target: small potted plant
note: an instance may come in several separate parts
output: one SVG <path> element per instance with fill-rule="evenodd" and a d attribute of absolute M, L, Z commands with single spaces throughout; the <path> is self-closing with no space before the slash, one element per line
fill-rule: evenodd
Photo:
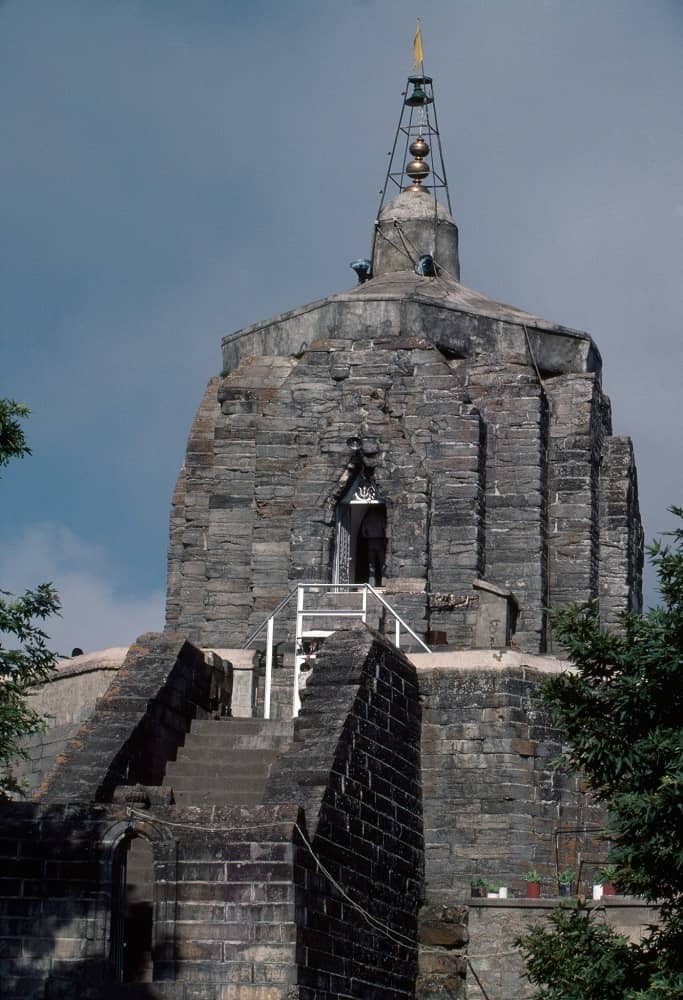
<path fill-rule="evenodd" d="M 602 887 L 602 895 L 604 896 L 617 894 L 617 890 L 614 882 L 614 878 L 616 874 L 616 867 L 613 865 L 606 865 L 597 875 L 597 881 Z"/>
<path fill-rule="evenodd" d="M 471 898 L 487 898 L 487 881 L 480 877 L 471 881 Z"/>
<path fill-rule="evenodd" d="M 522 876 L 526 884 L 526 898 L 539 898 L 541 894 L 540 876 L 536 870 L 532 869 Z"/>
<path fill-rule="evenodd" d="M 574 880 L 574 872 L 570 869 L 566 870 L 558 874 L 559 892 L 560 897 L 567 897 L 571 896 L 572 884 Z"/>
<path fill-rule="evenodd" d="M 486 880 L 486 894 L 488 898 L 499 898 L 499 886 L 492 882 Z"/>

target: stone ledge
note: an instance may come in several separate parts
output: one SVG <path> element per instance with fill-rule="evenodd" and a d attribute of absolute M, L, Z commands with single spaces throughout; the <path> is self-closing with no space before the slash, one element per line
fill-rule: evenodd
<path fill-rule="evenodd" d="M 466 905 L 470 907 L 493 908 L 553 909 L 561 905 L 576 901 L 577 897 L 561 897 L 557 896 L 533 899 L 525 897 L 491 898 L 468 898 L 462 897 L 456 900 L 456 905 Z M 621 908 L 619 907 L 659 910 L 659 904 L 646 902 L 643 898 L 631 896 L 611 896 L 598 900 L 586 900 L 589 909 L 610 908 Z"/>
<path fill-rule="evenodd" d="M 491 649 L 451 651 L 426 653 L 411 653 L 410 658 L 419 673 L 431 671 L 435 672 L 482 671 L 501 672 L 512 669 L 523 670 L 528 669 L 545 674 L 555 674 L 574 669 L 569 661 L 550 656 L 536 655 L 505 648 L 497 650 Z"/>

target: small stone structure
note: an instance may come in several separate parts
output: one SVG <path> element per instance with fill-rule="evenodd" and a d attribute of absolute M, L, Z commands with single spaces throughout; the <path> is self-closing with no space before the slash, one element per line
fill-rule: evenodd
<path fill-rule="evenodd" d="M 457 227 L 445 208 L 428 195 L 419 180 L 383 207 L 376 226 L 371 278 L 353 288 L 223 338 L 223 374 L 210 380 L 193 426 L 172 502 L 166 633 L 146 635 L 107 664 L 79 656 L 35 695 L 54 723 L 47 736 L 29 741 L 28 802 L 0 803 L 0 975 L 3 995 L 14 1000 L 110 996 L 197 1000 L 468 999 L 523 1000 L 529 993 L 511 943 L 528 919 L 541 919 L 556 902 L 558 870 L 572 866 L 587 878 L 605 856 L 604 817 L 580 782 L 552 766 L 564 743 L 537 702 L 538 685 L 548 673 L 569 668 L 553 640 L 546 609 L 572 601 L 595 601 L 607 627 L 623 609 L 640 609 L 642 546 L 635 467 L 630 439 L 613 435 L 598 349 L 589 336 L 491 300 L 461 284 Z M 263 646 L 243 647 L 289 592 L 301 583 L 316 584 L 334 633 L 309 661 L 300 714 L 292 720 L 293 666 L 305 654 L 293 647 L 293 621 L 278 619 L 272 679 L 264 680 Z M 361 525 L 372 504 L 386 527 L 386 562 L 379 610 L 355 625 L 342 616 L 345 589 L 368 581 L 370 560 Z M 653 916 L 638 900 L 617 900 L 605 910 L 616 926 L 636 934 Z M 434 651 L 398 650 L 388 638 L 388 603 Z M 475 877 L 508 884 L 509 899 L 470 900 L 469 885 Z M 542 874 L 544 900 L 521 900 L 523 873 L 533 866 Z M 412 170 L 425 177 L 423 142 Z M 266 684 L 271 685 L 272 719 L 264 708 Z"/>

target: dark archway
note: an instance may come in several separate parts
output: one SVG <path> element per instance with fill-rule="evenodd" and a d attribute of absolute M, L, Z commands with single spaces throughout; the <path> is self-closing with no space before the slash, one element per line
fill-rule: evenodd
<path fill-rule="evenodd" d="M 387 507 L 374 479 L 363 473 L 359 473 L 337 503 L 335 521 L 335 545 L 333 567 L 333 583 L 348 584 L 374 582 L 380 585 L 382 576 L 377 571 L 384 559 L 373 558 L 378 548 L 378 537 L 372 539 L 364 528 L 368 523 L 381 524 L 381 547 L 383 553 L 386 537 Z"/>
<path fill-rule="evenodd" d="M 112 876 L 112 921 L 111 954 L 117 983 L 153 982 L 153 917 L 154 873 L 152 844 L 143 836 L 133 835 L 123 837 L 117 846 L 114 855 Z"/>

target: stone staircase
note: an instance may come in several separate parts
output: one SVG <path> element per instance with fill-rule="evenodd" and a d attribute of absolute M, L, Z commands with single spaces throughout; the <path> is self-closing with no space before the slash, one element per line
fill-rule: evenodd
<path fill-rule="evenodd" d="M 183 747 L 179 749 L 176 761 L 168 763 L 163 787 L 172 788 L 176 804 L 197 806 L 216 805 L 237 805 L 248 806 L 261 804 L 271 764 L 291 744 L 293 728 L 292 720 L 236 719 L 231 718 L 216 720 L 194 720 Z"/>

